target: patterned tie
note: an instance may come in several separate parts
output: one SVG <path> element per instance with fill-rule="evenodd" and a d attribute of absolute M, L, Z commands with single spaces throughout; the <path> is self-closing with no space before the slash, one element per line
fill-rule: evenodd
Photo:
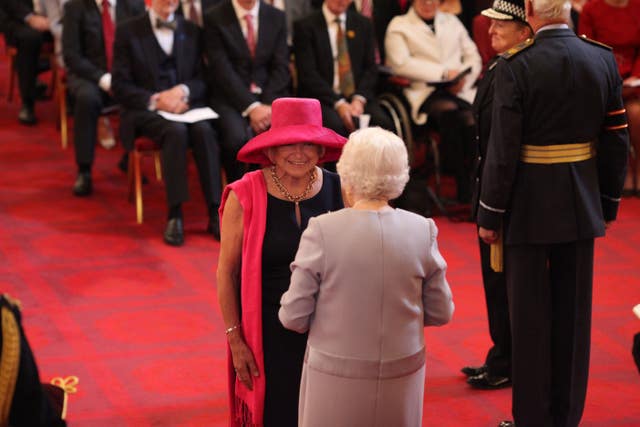
<path fill-rule="evenodd" d="M 110 4 L 108 0 L 102 0 L 102 26 L 104 43 L 106 60 L 107 66 L 107 71 L 111 70 L 113 55 L 113 49 L 114 37 L 115 33 L 114 26 L 110 11 Z"/>
<path fill-rule="evenodd" d="M 195 1 L 193 0 L 188 0 L 189 8 L 189 20 L 196 24 L 196 25 L 200 25 L 200 22 L 199 17 L 197 11 L 195 7 Z"/>
<path fill-rule="evenodd" d="M 256 46 L 255 33 L 252 16 L 251 14 L 245 14 L 244 18 L 246 22 L 247 28 L 246 40 L 250 55 L 253 59 L 255 56 Z"/>
<path fill-rule="evenodd" d="M 355 92 L 355 86 L 354 79 L 351 67 L 351 63 L 347 45 L 347 42 L 342 29 L 340 18 L 336 18 L 335 22 L 336 22 L 338 28 L 337 33 L 336 42 L 338 53 L 338 67 L 339 87 L 342 95 L 348 98 Z"/>

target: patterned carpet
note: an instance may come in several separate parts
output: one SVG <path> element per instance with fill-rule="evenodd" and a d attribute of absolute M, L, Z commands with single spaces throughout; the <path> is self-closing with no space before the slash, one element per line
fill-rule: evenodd
<path fill-rule="evenodd" d="M 136 225 L 133 205 L 127 201 L 126 176 L 116 168 L 121 151 L 98 148 L 94 176 L 94 196 L 81 200 L 70 195 L 75 173 L 73 149 L 61 150 L 55 124 L 55 114 L 50 101 L 38 105 L 39 126 L 27 129 L 16 123 L 18 103 L 6 103 L 6 79 L 1 79 L 0 100 L 0 289 L 23 301 L 24 324 L 44 380 L 56 376 L 77 375 L 80 379 L 79 392 L 71 397 L 68 419 L 71 427 L 226 426 L 226 403 L 224 363 L 224 335 L 215 292 L 215 273 L 219 245 L 205 233 L 206 217 L 194 168 L 190 169 L 191 199 L 185 206 L 186 244 L 181 248 L 167 247 L 161 239 L 165 216 L 163 188 L 154 180 L 150 161 L 143 167 L 151 182 L 145 186 L 145 224 Z M 468 389 L 459 370 L 465 364 L 481 362 L 489 342 L 473 223 L 454 223 L 437 217 L 442 251 L 449 264 L 449 278 L 457 307 L 451 325 L 427 330 L 427 376 L 424 415 L 424 426 L 495 426 L 499 420 L 510 418 L 510 390 L 484 392 Z M 631 307 L 640 301 L 640 274 L 637 267 L 640 254 L 640 198 L 624 199 L 620 216 L 605 238 L 596 242 L 596 257 L 592 365 L 589 391 L 583 426 L 640 426 L 640 377 L 629 352 L 633 333 L 640 331 L 640 321 L 631 314 Z"/>

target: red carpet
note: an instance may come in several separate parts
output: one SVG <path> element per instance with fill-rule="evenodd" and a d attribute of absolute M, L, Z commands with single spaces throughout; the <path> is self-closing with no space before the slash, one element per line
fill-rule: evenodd
<path fill-rule="evenodd" d="M 72 427 L 224 426 L 226 419 L 223 326 L 217 305 L 215 275 L 219 245 L 204 233 L 206 217 L 194 169 L 190 177 L 192 201 L 185 205 L 186 246 L 179 248 L 166 247 L 161 238 L 165 215 L 163 186 L 154 181 L 150 162 L 144 168 L 151 182 L 145 186 L 145 224 L 136 225 L 133 205 L 126 201 L 126 177 L 115 168 L 121 151 L 98 149 L 94 175 L 94 196 L 81 200 L 70 195 L 75 173 L 73 149 L 61 150 L 55 126 L 55 115 L 50 101 L 38 104 L 39 125 L 29 129 L 16 124 L 18 102 L 6 104 L 6 81 L 3 77 L 0 88 L 0 292 L 7 292 L 23 302 L 24 324 L 44 380 L 59 375 L 77 375 L 80 379 L 78 394 L 70 396 L 69 423 Z M 469 389 L 459 371 L 464 364 L 481 362 L 489 345 L 474 225 L 437 218 L 442 251 L 449 264 L 449 277 L 457 308 L 451 325 L 427 330 L 427 377 L 424 416 L 424 426 L 495 426 L 499 420 L 510 418 L 510 389 L 483 393 Z M 632 335 L 640 329 L 640 322 L 631 313 L 632 306 L 640 302 L 640 198 L 624 199 L 619 217 L 606 238 L 597 240 L 592 362 L 590 385 L 583 426 L 640 426 L 640 377 L 630 354 Z M 0 75 L 6 76 L 6 61 L 1 62 Z"/>

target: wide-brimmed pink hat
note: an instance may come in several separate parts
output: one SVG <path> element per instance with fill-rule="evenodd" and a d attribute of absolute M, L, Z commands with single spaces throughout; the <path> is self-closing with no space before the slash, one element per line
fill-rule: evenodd
<path fill-rule="evenodd" d="M 272 103 L 272 111 L 271 128 L 248 141 L 238 153 L 237 157 L 239 161 L 264 165 L 272 163 L 264 153 L 267 148 L 296 143 L 312 143 L 325 147 L 325 152 L 318 162 L 334 161 L 339 158 L 346 139 L 332 130 L 322 126 L 322 116 L 320 103 L 317 99 L 303 98 L 279 98 Z"/>

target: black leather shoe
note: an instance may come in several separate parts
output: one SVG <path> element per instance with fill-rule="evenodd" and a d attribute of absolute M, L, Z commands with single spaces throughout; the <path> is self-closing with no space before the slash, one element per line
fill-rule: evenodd
<path fill-rule="evenodd" d="M 184 239 L 183 222 L 181 218 L 173 218 L 168 221 L 166 228 L 164 232 L 164 241 L 168 244 L 174 246 L 180 246 L 184 243 Z"/>
<path fill-rule="evenodd" d="M 90 174 L 84 173 L 80 173 L 77 177 L 73 187 L 73 193 L 75 196 L 82 197 L 89 196 L 92 192 L 92 180 Z"/>
<path fill-rule="evenodd" d="M 23 105 L 18 115 L 18 119 L 21 124 L 32 126 L 30 125 L 35 125 L 37 122 L 34 111 L 32 107 L 25 106 Z"/>
<path fill-rule="evenodd" d="M 207 228 L 207 233 L 208 233 L 212 234 L 215 240 L 220 241 L 220 225 L 218 212 L 216 211 L 217 212 L 211 214 L 209 220 L 209 222 Z"/>
<path fill-rule="evenodd" d="M 515 427 L 515 423 L 512 421 L 501 421 L 498 425 L 498 427 Z"/>
<path fill-rule="evenodd" d="M 461 369 L 461 372 L 465 375 L 469 377 L 477 376 L 482 374 L 486 372 L 487 368 L 486 364 L 481 366 L 466 366 Z"/>
<path fill-rule="evenodd" d="M 476 376 L 472 376 L 467 379 L 467 383 L 472 387 L 477 389 L 488 390 L 492 390 L 499 389 L 507 387 L 511 385 L 511 380 L 509 377 L 495 376 L 490 376 L 487 372 L 483 372 L 485 373 Z"/>

